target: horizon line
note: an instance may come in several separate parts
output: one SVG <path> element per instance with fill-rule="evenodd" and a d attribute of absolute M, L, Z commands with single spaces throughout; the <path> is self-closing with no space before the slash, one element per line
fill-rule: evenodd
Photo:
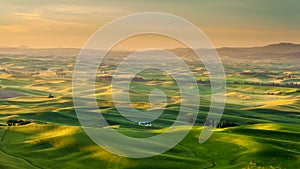
<path fill-rule="evenodd" d="M 238 46 L 226 46 L 211 48 L 198 48 L 201 49 L 216 49 L 233 48 L 252 48 L 261 47 L 265 47 L 273 45 L 285 45 L 283 44 L 290 45 L 300 45 L 300 43 L 295 42 L 291 42 L 281 41 L 279 42 L 275 42 L 269 43 L 262 45 L 256 45 Z M 25 49 L 23 50 L 29 49 L 38 50 L 55 49 L 74 49 L 82 50 L 84 46 L 82 48 L 78 47 L 41 47 L 31 47 L 28 45 L 21 45 L 19 46 L 0 46 L 0 49 L 6 49 L 4 48 L 11 49 Z M 176 47 L 172 48 L 165 48 L 166 50 L 183 49 L 188 49 L 188 47 Z M 121 49 L 119 50 L 111 50 L 114 51 L 134 51 L 131 49 Z M 89 50 L 98 50 L 96 49 L 86 49 Z M 145 49 L 147 49 L 146 47 Z"/>

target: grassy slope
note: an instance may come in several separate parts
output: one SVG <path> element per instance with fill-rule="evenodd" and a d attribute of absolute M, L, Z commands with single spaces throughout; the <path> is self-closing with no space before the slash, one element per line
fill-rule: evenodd
<path fill-rule="evenodd" d="M 37 168 L 37 167 L 31 164 L 31 163 L 24 159 L 13 155 L 9 154 L 5 151 L 4 150 L 6 146 L 3 143 L 4 137 L 6 133 L 6 131 L 4 128 L 0 128 L 0 157 L 1 155 L 0 162 L 0 168 L 5 169 L 17 169 L 21 168 L 28 169 Z"/>
<path fill-rule="evenodd" d="M 199 144 L 197 141 L 201 129 L 195 127 L 185 139 L 178 145 L 164 154 L 155 157 L 144 159 L 129 159 L 115 156 L 98 147 L 90 140 L 79 127 L 68 127 L 52 125 L 43 125 L 33 124 L 21 127 L 11 127 L 7 132 L 2 143 L 4 150 L 12 154 L 16 154 L 20 157 L 24 158 L 36 165 L 46 168 L 113 168 L 206 168 L 212 166 L 215 168 L 243 168 L 253 162 L 261 166 L 278 166 L 284 168 L 297 168 L 300 164 L 298 160 L 300 157 L 300 146 L 299 142 L 300 134 L 300 130 L 298 126 L 290 125 L 277 125 L 267 124 L 252 125 L 230 128 L 216 131 L 207 143 Z M 152 131 L 147 130 L 136 134 L 142 134 Z M 133 132 L 128 129 L 127 132 Z"/>
<path fill-rule="evenodd" d="M 244 168 L 255 163 L 254 167 L 261 166 L 268 168 L 275 166 L 282 168 L 299 168 L 300 151 L 299 138 L 300 129 L 299 125 L 299 94 L 293 89 L 259 86 L 237 85 L 228 85 L 228 90 L 227 103 L 223 118 L 243 125 L 243 126 L 216 131 L 210 140 L 203 144 L 198 144 L 197 139 L 201 129 L 195 127 L 188 136 L 176 147 L 162 155 L 146 159 L 130 159 L 118 157 L 103 150 L 93 143 L 78 126 L 76 115 L 72 107 L 72 100 L 70 96 L 70 83 L 62 80 L 51 80 L 51 84 L 47 79 L 38 77 L 30 79 L 21 78 L 2 80 L 3 87 L 29 96 L 24 97 L 0 100 L 0 122 L 4 122 L 9 118 L 22 118 L 47 122 L 49 124 L 31 124 L 26 126 L 12 127 L 7 131 L 1 142 L 1 149 L 10 154 L 27 160 L 38 166 L 45 168 L 145 168 L 207 168 L 211 167 L 218 168 Z M 138 137 L 144 137 L 152 134 L 150 130 L 137 129 L 136 124 L 129 122 L 109 106 L 104 106 L 107 119 L 113 124 L 121 124 L 119 131 L 127 135 L 134 135 Z M 201 110 L 196 124 L 201 126 L 209 106 L 209 86 L 199 86 L 201 95 Z M 162 117 L 152 124 L 159 127 L 165 127 L 175 118 L 178 105 L 171 103 Z M 16 158 L 4 156 L 0 160 L 2 167 L 26 168 L 26 161 L 14 162 Z M 141 101 L 140 95 L 151 91 L 144 84 L 134 84 L 135 91 L 132 91 L 132 100 Z M 109 101 L 109 89 L 104 85 L 99 83 L 99 103 Z M 165 88 L 168 93 L 179 89 L 175 85 L 157 85 Z M 57 97 L 53 99 L 46 99 L 50 91 Z M 280 100 L 292 101 L 286 104 Z M 147 102 L 147 97 L 143 97 L 143 101 Z M 267 95 L 272 92 L 276 95 Z"/>

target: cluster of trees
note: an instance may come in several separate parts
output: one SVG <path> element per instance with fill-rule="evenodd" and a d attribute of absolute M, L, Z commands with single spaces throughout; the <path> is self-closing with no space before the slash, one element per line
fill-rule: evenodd
<path fill-rule="evenodd" d="M 291 82 L 289 83 L 276 83 L 272 82 L 268 83 L 256 82 L 243 82 L 236 81 L 232 82 L 226 82 L 229 84 L 234 84 L 249 85 L 264 86 L 272 86 L 279 87 L 294 88 L 300 88 L 300 84 Z"/>
<path fill-rule="evenodd" d="M 98 76 L 94 79 L 97 81 L 101 81 L 110 82 L 112 81 L 112 76 L 108 75 L 106 76 Z"/>
<path fill-rule="evenodd" d="M 30 122 L 32 121 L 18 120 L 8 120 L 7 123 L 8 126 L 13 126 L 24 125 L 32 123 Z"/>
<path fill-rule="evenodd" d="M 38 71 L 32 71 L 27 73 L 29 77 L 30 76 L 33 76 L 40 75 L 40 72 Z"/>
<path fill-rule="evenodd" d="M 109 75 L 105 76 L 97 76 L 96 79 L 97 81 L 101 81 L 110 82 L 112 81 L 113 76 Z M 146 80 L 142 77 L 137 77 L 137 76 L 133 78 L 132 81 L 135 82 L 145 82 Z M 119 78 L 116 80 L 121 81 L 126 81 L 130 79 L 126 78 Z"/>
<path fill-rule="evenodd" d="M 253 72 L 244 72 L 240 73 L 240 75 L 251 76 L 256 75 L 260 75 L 263 73 Z"/>
<path fill-rule="evenodd" d="M 239 126 L 239 125 L 233 122 L 232 122 L 225 120 L 221 120 L 219 123 L 213 119 L 207 119 L 204 124 L 206 126 L 208 126 L 220 128 L 225 128 L 230 127 Z"/>
<path fill-rule="evenodd" d="M 258 82 L 250 82 L 244 81 L 246 82 L 240 81 L 228 81 L 225 83 L 230 84 L 234 84 L 247 85 L 264 86 L 273 86 L 278 87 L 295 88 L 300 88 L 300 84 L 298 83 L 291 82 L 289 83 L 276 83 L 272 82 L 268 83 Z M 132 81 L 137 82 L 154 81 L 163 81 L 165 80 L 157 79 L 148 79 L 150 80 L 145 79 L 142 77 L 134 77 L 132 80 Z M 198 84 L 209 85 L 217 83 L 223 83 L 223 81 L 217 82 L 219 81 L 212 81 L 212 82 L 208 80 L 198 80 L 196 81 Z M 96 80 L 110 82 L 112 81 L 112 76 L 108 75 L 109 76 L 100 76 L 96 77 Z M 119 78 L 121 79 L 116 79 L 121 81 L 125 80 L 129 80 L 126 78 Z M 187 82 L 189 81 L 184 81 Z"/>
<path fill-rule="evenodd" d="M 297 77 L 293 75 L 287 75 L 285 76 L 275 78 L 279 80 L 288 79 L 292 79 Z"/>
<path fill-rule="evenodd" d="M 50 93 L 49 92 L 48 98 L 54 98 L 54 96 Z"/>

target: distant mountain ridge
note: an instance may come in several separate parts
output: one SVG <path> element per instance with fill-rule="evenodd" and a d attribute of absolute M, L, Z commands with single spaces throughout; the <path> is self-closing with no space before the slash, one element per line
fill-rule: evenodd
<path fill-rule="evenodd" d="M 39 56 L 77 56 L 80 51 L 80 49 L 78 48 L 40 48 L 42 49 L 31 48 L 24 46 L 20 46 L 22 47 L 8 47 L 0 48 L 0 54 L 19 55 Z"/>
<path fill-rule="evenodd" d="M 255 47 L 233 48 L 221 48 L 217 49 L 217 50 L 222 59 L 223 58 L 234 60 L 254 61 L 271 62 L 275 62 L 296 63 L 300 63 L 300 44 L 286 43 L 280 43 L 276 44 L 272 44 L 265 46 L 259 47 Z"/>
<path fill-rule="evenodd" d="M 261 55 L 280 54 L 286 54 L 299 53 L 300 51 L 300 44 L 286 43 L 280 43 L 276 44 L 271 44 L 266 46 L 258 47 L 234 47 L 230 47 L 218 48 L 217 51 L 222 55 L 235 56 L 240 55 L 238 56 L 253 55 Z"/>
<path fill-rule="evenodd" d="M 237 59 L 253 59 L 257 60 L 262 59 L 289 59 L 291 58 L 296 59 L 300 59 L 300 44 L 281 42 L 283 43 L 272 44 L 264 46 L 254 47 L 224 47 L 216 49 L 220 56 L 230 58 Z M 8 47 L 0 48 L 0 54 L 19 55 L 45 56 L 77 56 L 81 50 L 78 48 L 53 48 L 37 49 L 21 46 L 20 48 L 16 47 L 12 48 Z M 183 54 L 184 57 L 190 55 L 191 50 L 183 48 L 178 48 L 176 49 L 172 49 L 169 51 L 174 51 L 174 53 L 178 53 Z M 210 49 L 198 49 L 204 53 Z M 124 53 L 124 51 L 120 51 L 119 53 Z M 125 54 L 130 52 L 128 50 Z M 115 54 L 119 52 L 115 52 Z"/>

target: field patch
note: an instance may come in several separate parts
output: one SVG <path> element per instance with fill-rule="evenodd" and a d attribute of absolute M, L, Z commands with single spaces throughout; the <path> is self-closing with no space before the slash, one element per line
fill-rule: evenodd
<path fill-rule="evenodd" d="M 25 95 L 14 91 L 8 90 L 4 89 L 6 90 L 0 90 L 0 99 L 5 99 L 12 98 L 16 97 L 25 96 Z"/>
<path fill-rule="evenodd" d="M 233 97 L 238 98 L 243 100 L 246 99 L 244 100 L 249 99 L 250 99 L 250 96 L 248 95 L 243 94 L 235 92 L 230 92 L 225 95 L 228 97 Z"/>
<path fill-rule="evenodd" d="M 262 102 L 258 102 L 258 103 L 263 105 L 260 106 L 256 108 L 274 108 L 278 109 L 278 107 L 287 105 L 291 105 L 296 103 L 297 99 L 280 99 L 278 100 L 268 101 Z"/>

